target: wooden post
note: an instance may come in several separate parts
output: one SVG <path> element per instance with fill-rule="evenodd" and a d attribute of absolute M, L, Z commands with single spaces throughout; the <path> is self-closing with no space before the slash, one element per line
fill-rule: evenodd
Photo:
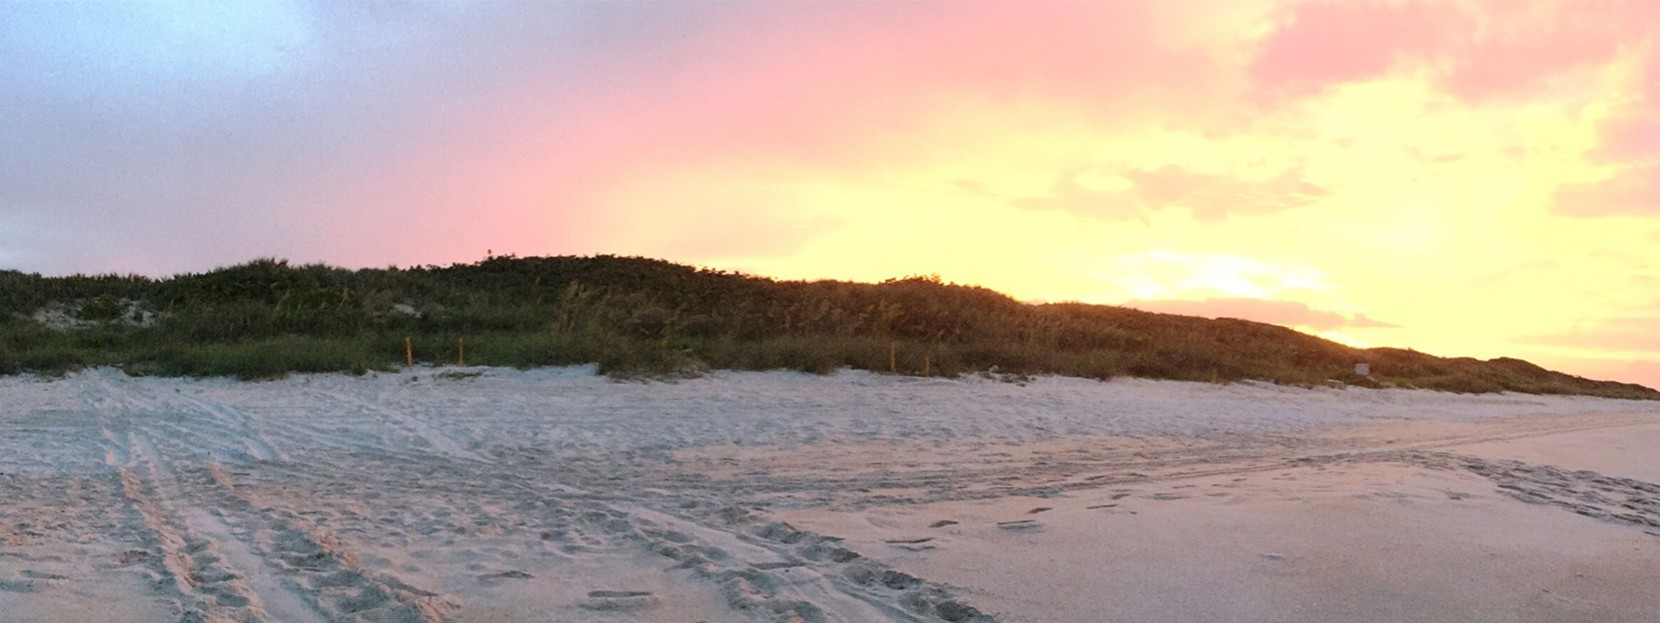
<path fill-rule="evenodd" d="M 890 340 L 890 374 L 897 374 L 896 365 L 896 342 Z"/>
<path fill-rule="evenodd" d="M 458 337 L 457 345 L 458 351 L 458 366 L 465 366 L 465 362 L 464 337 Z"/>
<path fill-rule="evenodd" d="M 925 355 L 923 373 L 925 377 L 931 377 L 931 355 Z"/>
<path fill-rule="evenodd" d="M 410 337 L 406 336 L 405 341 L 406 364 L 409 368 L 413 366 L 412 343 Z"/>

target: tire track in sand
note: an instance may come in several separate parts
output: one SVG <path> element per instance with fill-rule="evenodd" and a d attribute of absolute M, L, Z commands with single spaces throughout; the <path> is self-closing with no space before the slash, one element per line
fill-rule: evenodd
<path fill-rule="evenodd" d="M 252 623 L 273 620 L 266 610 L 264 602 L 244 576 L 236 571 L 220 553 L 220 544 L 210 532 L 205 533 L 178 513 L 177 495 L 167 484 L 169 476 L 156 459 L 153 448 L 141 432 L 129 431 L 125 434 L 125 462 L 118 462 L 114 451 L 106 454 L 119 480 L 123 497 L 147 531 L 141 541 L 148 549 L 130 551 L 122 557 L 135 561 L 146 560 L 157 581 L 172 599 L 182 622 L 241 622 Z"/>
<path fill-rule="evenodd" d="M 387 408 L 364 399 L 339 392 L 313 388 L 309 393 L 321 398 L 334 409 L 344 409 L 349 407 L 358 414 L 379 420 L 381 426 L 398 431 L 411 443 L 406 445 L 429 451 L 426 456 L 437 455 L 452 459 L 488 463 L 488 459 L 471 450 L 464 444 L 437 427 L 416 417 L 394 408 Z M 393 453 L 395 448 L 405 445 L 401 443 L 384 443 L 379 451 Z"/>
<path fill-rule="evenodd" d="M 304 598 L 306 603 L 333 621 L 349 622 L 396 621 L 440 623 L 458 604 L 440 594 L 413 586 L 390 574 L 369 570 L 343 541 L 300 512 L 267 504 L 260 496 L 237 485 L 232 476 L 221 464 L 208 463 L 193 493 L 210 502 L 227 521 L 233 521 L 259 557 L 287 576 L 286 584 Z"/>
<path fill-rule="evenodd" d="M 226 438 L 223 424 L 235 422 L 234 409 L 197 397 L 165 394 L 134 394 L 128 399 L 143 403 L 147 411 L 206 413 L 209 417 L 180 419 L 167 424 L 169 434 L 149 436 L 148 455 L 155 457 L 192 457 L 204 462 L 191 465 L 190 458 L 174 459 L 180 473 L 165 480 L 178 499 L 190 502 L 181 515 L 198 532 L 217 537 L 218 551 L 244 570 L 257 595 L 262 595 L 271 621 L 363 623 L 385 621 L 436 623 L 442 621 L 455 604 L 433 592 L 414 587 L 390 575 L 366 570 L 351 549 L 297 509 L 275 507 L 234 482 L 231 472 L 209 452 L 204 456 L 199 446 L 206 443 L 232 447 L 269 448 L 273 454 L 282 454 L 266 441 L 245 445 Z M 288 466 L 288 462 L 238 463 L 249 471 Z"/>
<path fill-rule="evenodd" d="M 264 601 L 244 577 L 221 554 L 220 543 L 210 531 L 201 531 L 202 522 L 189 520 L 178 512 L 188 504 L 171 484 L 171 475 L 146 433 L 133 425 L 143 417 L 155 415 L 149 404 L 122 388 L 115 388 L 107 378 L 92 378 L 81 384 L 78 399 L 100 420 L 99 437 L 92 442 L 91 451 L 102 456 L 105 466 L 113 471 L 141 549 L 130 549 L 121 555 L 119 564 L 145 564 L 156 587 L 161 591 L 183 623 L 255 623 L 273 620 L 266 610 Z"/>
<path fill-rule="evenodd" d="M 451 604 L 393 578 L 364 573 L 349 550 L 300 518 L 280 516 L 240 495 L 223 468 L 210 456 L 225 455 L 240 460 L 275 449 L 266 442 L 238 442 L 226 412 L 198 399 L 151 393 L 101 382 L 87 385 L 83 395 L 102 422 L 97 450 L 120 482 L 121 493 L 140 529 L 142 549 L 127 551 L 122 560 L 145 564 L 184 623 L 300 623 L 394 621 L 434 623 L 442 620 Z"/>

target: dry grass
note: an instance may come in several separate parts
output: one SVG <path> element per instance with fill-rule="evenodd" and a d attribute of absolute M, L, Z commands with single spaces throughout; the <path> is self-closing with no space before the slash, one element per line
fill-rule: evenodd
<path fill-rule="evenodd" d="M 49 278 L 0 271 L 0 373 L 57 373 L 88 365 L 115 365 L 140 374 L 266 378 L 292 372 L 376 370 L 403 365 L 403 338 L 411 338 L 418 363 L 454 363 L 457 338 L 465 338 L 468 364 L 522 367 L 590 363 L 618 377 L 697 375 L 707 369 L 790 369 L 824 373 L 845 367 L 903 374 L 957 375 L 992 370 L 1013 375 L 1047 373 L 1103 379 L 1130 376 L 1215 382 L 1261 379 L 1290 384 L 1393 385 L 1462 392 L 1508 391 L 1660 399 L 1660 392 L 1636 385 L 1588 380 L 1546 370 L 1518 360 L 1445 359 L 1403 349 L 1356 349 L 1281 327 L 1233 319 L 1212 320 L 1085 304 L 1026 305 L 989 290 L 916 277 L 879 283 L 787 282 L 688 267 L 655 260 L 605 257 L 495 258 L 473 264 L 409 269 L 351 270 L 264 260 L 204 273 L 159 280 L 118 276 Z M 28 317 L 47 305 L 75 310 L 91 328 L 61 331 L 45 328 Z M 157 314 L 154 322 L 140 327 L 112 317 L 135 311 Z M 1358 362 L 1371 363 L 1370 378 L 1352 374 Z"/>

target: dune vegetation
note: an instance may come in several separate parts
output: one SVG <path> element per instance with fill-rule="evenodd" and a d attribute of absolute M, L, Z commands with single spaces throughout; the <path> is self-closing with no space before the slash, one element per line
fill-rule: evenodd
<path fill-rule="evenodd" d="M 1036 373 L 1104 379 L 1123 376 L 1217 382 L 1257 379 L 1287 384 L 1390 385 L 1462 392 L 1506 391 L 1660 399 L 1660 392 L 1639 385 L 1591 380 L 1550 371 L 1517 359 L 1443 358 L 1400 348 L 1357 349 L 1278 326 L 1235 319 L 1205 319 L 1078 303 L 1026 304 L 987 289 L 942 283 L 934 277 L 913 277 L 877 283 L 781 281 L 639 258 L 601 257 L 493 257 L 473 264 L 354 270 L 265 259 L 207 272 L 160 279 L 121 275 L 50 277 L 0 270 L 0 373 L 60 374 L 86 366 L 116 366 L 133 375 L 279 377 L 292 372 L 387 370 L 412 362 L 523 367 L 593 363 L 604 373 L 619 377 L 695 376 L 708 369 L 793 369 L 824 374 L 844 367 L 907 375 L 990 374 L 1014 381 Z M 1355 363 L 1369 363 L 1371 375 L 1356 375 Z"/>

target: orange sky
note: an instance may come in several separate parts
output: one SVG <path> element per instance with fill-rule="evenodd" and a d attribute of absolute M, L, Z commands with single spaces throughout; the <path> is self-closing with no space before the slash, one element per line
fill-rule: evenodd
<path fill-rule="evenodd" d="M 197 195 L 143 187 L 120 197 L 167 197 L 143 219 L 180 223 L 115 255 L 82 229 L 86 251 L 23 251 L 22 239 L 68 228 L 70 208 L 24 210 L 23 198 L 0 196 L 1 264 L 39 270 L 198 270 L 260 254 L 362 266 L 461 262 L 499 253 L 641 255 L 779 277 L 871 280 L 930 273 L 1033 300 L 1074 300 L 1289 324 L 1348 344 L 1406 346 L 1440 355 L 1515 356 L 1579 374 L 1660 385 L 1660 26 L 1660 3 L 1382 2 L 660 4 L 656 5 L 466 4 L 409 16 L 339 16 L 310 4 L 256 21 L 295 24 L 257 68 L 271 93 L 234 91 L 218 126 L 206 112 L 190 127 L 237 127 L 253 115 L 288 132 L 205 133 L 200 177 L 167 169 L 185 189 L 205 189 L 200 212 L 171 212 Z M 255 58 L 266 26 L 218 27 L 241 37 L 229 56 Z M 79 206 L 46 180 L 27 205 Z M 174 76 L 191 88 L 210 70 L 243 76 L 253 69 L 215 66 Z M 248 169 L 219 170 L 229 152 Z"/>

